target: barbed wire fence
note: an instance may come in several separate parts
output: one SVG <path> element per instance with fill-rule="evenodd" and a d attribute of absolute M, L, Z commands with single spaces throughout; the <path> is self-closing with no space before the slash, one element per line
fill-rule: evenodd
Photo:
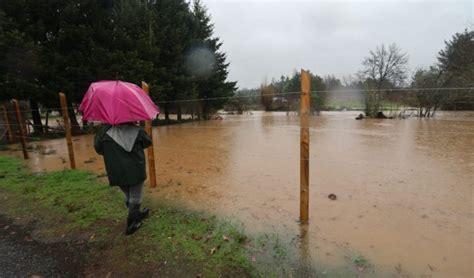
<path fill-rule="evenodd" d="M 457 105 L 470 105 L 474 104 L 474 87 L 450 87 L 448 88 L 399 88 L 374 90 L 354 89 L 342 89 L 311 91 L 311 97 L 316 98 L 323 94 L 327 97 L 332 97 L 328 94 L 346 94 L 347 97 L 340 100 L 339 102 L 342 109 L 346 108 L 351 105 L 344 105 L 345 102 L 349 103 L 357 100 L 359 106 L 355 106 L 352 102 L 353 110 L 360 110 L 364 109 L 363 99 L 360 94 L 371 92 L 382 92 L 387 94 L 394 93 L 416 93 L 420 92 L 424 93 L 447 92 L 445 93 L 462 92 L 472 93 L 470 96 L 462 98 L 462 101 L 453 101 L 449 103 L 456 110 Z M 40 140 L 40 138 L 32 136 L 37 128 L 45 129 L 45 134 L 52 130 L 51 134 L 58 133 L 64 133 L 64 122 L 58 113 L 57 115 L 50 112 L 57 112 L 61 111 L 62 107 L 46 107 L 42 109 L 33 109 L 22 107 L 21 112 L 25 120 L 24 126 L 29 138 L 33 140 Z M 258 94 L 237 95 L 222 97 L 196 98 L 188 99 L 165 101 L 156 101 L 157 105 L 176 104 L 195 103 L 217 101 L 224 101 L 246 99 L 257 99 L 263 97 L 270 97 L 274 98 L 299 96 L 300 92 L 284 92 L 286 93 Z M 6 117 L 9 117 L 9 121 L 0 115 L 0 127 L 2 127 L 0 141 L 4 141 L 8 134 L 5 128 L 8 122 L 12 131 L 22 125 L 16 122 L 14 118 L 16 111 L 9 109 L 4 105 Z M 27 116 L 34 112 L 43 114 L 49 110 L 48 121 L 48 123 L 36 124 Z M 78 124 L 71 123 L 71 128 L 83 128 L 82 116 L 78 116 Z M 398 109 L 406 99 L 402 99 L 395 107 L 382 107 L 388 110 Z M 74 110 L 76 115 L 81 115 L 77 106 L 71 106 L 65 108 Z M 405 109 L 417 110 L 417 107 L 405 105 Z M 394 101 L 389 103 L 394 106 Z M 49 121 L 52 120 L 52 125 Z"/>
<path fill-rule="evenodd" d="M 48 107 L 37 109 L 32 109 L 27 105 L 24 104 L 20 106 L 20 113 L 23 117 L 21 124 L 16 120 L 13 106 L 8 104 L 0 105 L 0 126 L 0 142 L 7 143 L 19 142 L 23 138 L 29 141 L 38 141 L 46 139 L 62 138 L 66 132 L 64 120 L 61 116 L 61 111 L 62 107 Z M 370 92 L 382 92 L 389 96 L 391 94 L 402 98 L 390 103 L 390 106 L 381 107 L 390 113 L 394 111 L 413 111 L 409 116 L 417 113 L 418 107 L 407 104 L 406 97 L 406 93 L 417 93 L 430 94 L 443 92 L 447 94 L 460 93 L 467 93 L 460 101 L 455 99 L 449 104 L 455 108 L 459 105 L 474 105 L 474 87 L 450 87 L 448 88 L 399 88 L 374 90 L 352 89 L 314 90 L 310 91 L 311 98 L 319 98 L 323 94 L 327 98 L 334 94 L 338 94 L 344 96 L 340 102 L 340 110 L 345 111 L 351 105 L 344 105 L 344 100 L 352 105 L 352 110 L 359 111 L 364 109 L 362 94 Z M 299 96 L 301 92 L 297 92 L 271 93 L 272 94 L 258 93 L 220 97 L 196 98 L 167 101 L 156 101 L 157 105 L 193 104 L 198 105 L 203 102 L 240 100 L 243 99 L 253 99 L 259 101 L 262 97 L 281 98 L 286 98 L 299 102 Z M 71 109 L 75 112 L 77 125 L 70 121 L 70 128 L 83 130 L 86 126 L 82 119 L 82 117 L 77 105 L 64 108 Z M 32 121 L 32 117 L 28 117 L 34 112 L 41 114 L 48 114 L 47 122 L 36 124 Z M 186 126 L 185 128 L 212 128 L 214 127 L 192 126 Z M 41 128 L 44 132 L 40 135 L 35 131 Z M 359 106 L 354 106 L 354 100 L 357 100 Z M 23 135 L 19 132 L 22 127 L 25 134 Z M 253 115 L 253 117 L 262 117 L 265 115 Z M 286 109 L 287 115 L 293 110 Z M 192 114 L 190 119 L 195 119 Z M 93 122 L 89 127 L 94 126 Z"/>
<path fill-rule="evenodd" d="M 257 94 L 236 95 L 223 97 L 197 98 L 155 102 L 159 105 L 170 105 L 190 103 L 199 104 L 203 102 L 238 100 L 248 98 L 257 99 L 270 98 L 274 100 L 278 98 L 288 99 L 297 103 L 301 102 L 300 111 L 301 123 L 300 127 L 301 137 L 300 143 L 302 150 L 300 159 L 301 167 L 301 182 L 300 219 L 304 224 L 308 219 L 308 197 L 309 171 L 307 166 L 310 160 L 309 149 L 309 124 L 310 102 L 314 99 L 319 99 L 323 96 L 328 97 L 335 94 L 348 94 L 352 97 L 357 94 L 357 100 L 362 101 L 361 94 L 366 94 L 372 92 L 383 93 L 390 97 L 397 96 L 397 98 L 387 98 L 391 101 L 389 111 L 393 111 L 393 102 L 396 106 L 395 111 L 400 111 L 399 105 L 404 106 L 403 111 L 407 109 L 419 109 L 404 99 L 409 94 L 425 94 L 463 92 L 467 92 L 471 95 L 464 95 L 464 98 L 452 98 L 450 105 L 462 104 L 473 105 L 474 101 L 473 87 L 429 88 L 417 88 L 411 89 L 405 88 L 372 90 L 350 89 L 311 91 L 307 82 L 303 91 L 303 80 L 302 82 L 302 91 L 281 93 L 273 92 L 266 94 L 263 90 Z M 5 104 L 0 106 L 0 133 L 0 141 L 8 141 L 9 143 L 20 142 L 25 160 L 29 158 L 27 150 L 34 151 L 33 146 L 27 146 L 26 141 L 38 141 L 43 139 L 62 138 L 65 134 L 71 168 L 75 169 L 76 165 L 72 140 L 71 129 L 83 129 L 87 126 L 80 115 L 77 106 L 68 107 L 64 93 L 60 93 L 61 107 L 48 107 L 44 109 L 32 109 L 24 105 L 20 108 L 18 100 L 13 100 L 11 105 Z M 63 118 L 56 118 L 60 114 L 51 115 L 55 122 L 54 126 L 44 123 L 39 124 L 31 121 L 28 115 L 34 112 L 41 115 L 46 109 L 48 117 L 51 111 L 60 111 Z M 159 146 L 161 148 L 180 152 L 184 149 L 171 146 Z M 181 128 L 214 128 L 216 127 L 187 125 Z M 49 136 L 39 136 L 36 129 L 43 129 Z M 68 110 L 73 110 L 75 119 L 70 120 Z M 64 146 L 64 140 L 56 142 L 55 146 Z M 257 154 L 244 152 L 240 155 L 254 156 Z M 281 158 L 281 155 L 272 155 L 273 159 Z M 156 173 L 155 167 L 149 169 L 152 173 Z M 381 110 L 388 110 L 387 106 L 382 106 Z M 252 117 L 265 117 L 265 113 L 260 115 Z M 363 107 L 355 107 L 355 109 L 363 109 Z M 79 114 L 79 121 L 76 119 Z M 153 133 L 150 128 L 149 133 Z M 344 98 L 347 100 L 352 98 Z"/>

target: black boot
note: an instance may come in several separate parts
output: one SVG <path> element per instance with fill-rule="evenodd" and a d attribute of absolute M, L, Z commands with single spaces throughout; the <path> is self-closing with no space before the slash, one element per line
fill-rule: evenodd
<path fill-rule="evenodd" d="M 148 208 L 143 208 L 141 212 L 142 216 L 143 215 L 142 219 L 149 215 L 150 209 Z M 125 204 L 128 209 L 129 207 L 129 201 L 125 201 Z"/>
<path fill-rule="evenodd" d="M 130 204 L 129 207 L 129 212 L 127 220 L 127 226 L 125 234 L 130 235 L 136 232 L 141 226 L 141 221 L 143 218 L 141 217 L 140 206 L 139 204 Z"/>
<path fill-rule="evenodd" d="M 142 220 L 147 217 L 150 211 L 149 208 L 143 208 L 140 212 L 140 220 Z"/>
<path fill-rule="evenodd" d="M 142 220 L 147 217 L 150 211 L 150 209 L 148 208 L 143 208 L 140 212 L 139 216 L 140 220 Z M 127 209 L 129 206 L 129 202 L 126 202 Z"/>

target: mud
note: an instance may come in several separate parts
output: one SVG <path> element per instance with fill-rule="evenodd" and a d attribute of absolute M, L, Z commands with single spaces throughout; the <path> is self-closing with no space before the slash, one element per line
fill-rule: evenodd
<path fill-rule="evenodd" d="M 276 233 L 299 246 L 301 260 L 310 261 L 317 266 L 339 267 L 353 264 L 355 256 L 364 256 L 378 276 L 404 275 L 443 277 L 469 277 L 473 276 L 474 242 L 473 182 L 474 178 L 474 112 L 439 113 L 435 119 L 374 119 L 354 120 L 358 112 L 327 112 L 318 117 L 311 117 L 310 168 L 310 224 L 302 228 L 297 221 L 299 214 L 299 118 L 281 113 L 255 112 L 251 115 L 227 116 L 222 120 L 159 127 L 154 129 L 158 187 L 147 192 L 158 201 L 164 199 L 192 209 L 208 211 L 241 223 L 250 232 Z M 45 142 L 31 143 L 31 157 L 28 163 L 33 172 L 69 168 L 66 144 L 63 138 Z M 93 136 L 74 137 L 74 145 L 78 168 L 94 171 L 101 177 L 105 172 L 102 158 L 94 153 L 92 145 Z M 21 157 L 18 146 L 11 146 L 14 150 L 0 152 Z M 334 200 L 328 198 L 329 193 L 338 197 Z"/>

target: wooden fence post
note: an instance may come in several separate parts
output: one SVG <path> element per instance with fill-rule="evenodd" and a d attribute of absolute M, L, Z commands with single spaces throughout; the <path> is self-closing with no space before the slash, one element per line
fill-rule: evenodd
<path fill-rule="evenodd" d="M 149 148 L 147 150 L 148 166 L 149 172 L 150 185 L 152 188 L 156 187 L 157 183 L 156 182 L 155 161 L 154 156 L 154 150 L 152 125 L 152 121 L 145 121 L 145 130 L 151 139 L 151 144 Z M 142 88 L 147 95 L 149 95 L 149 86 L 146 82 L 142 81 Z"/>
<path fill-rule="evenodd" d="M 12 143 L 13 141 L 13 137 L 10 125 L 9 118 L 7 113 L 7 109 L 5 105 L 2 105 L 4 120 L 5 124 L 9 143 Z"/>
<path fill-rule="evenodd" d="M 18 101 L 15 99 L 12 100 L 13 106 L 14 104 L 16 118 L 18 125 L 20 136 L 24 159 L 29 159 L 29 158 L 26 147 L 25 133 L 23 120 L 21 115 Z"/>
<path fill-rule="evenodd" d="M 311 81 L 309 73 L 303 70 L 301 72 L 301 83 L 300 106 L 300 223 L 307 223 L 309 216 L 309 145 L 309 124 L 310 102 Z"/>
<path fill-rule="evenodd" d="M 64 125 L 66 136 L 68 151 L 71 169 L 76 169 L 76 166 L 74 152 L 71 135 L 71 128 L 69 120 L 66 97 L 64 93 L 60 92 L 59 94 L 61 107 L 64 123 Z"/>

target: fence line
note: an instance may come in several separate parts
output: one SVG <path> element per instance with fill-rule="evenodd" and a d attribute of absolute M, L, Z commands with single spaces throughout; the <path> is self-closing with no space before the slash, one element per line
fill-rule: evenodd
<path fill-rule="evenodd" d="M 418 91 L 460 91 L 473 90 L 474 87 L 453 87 L 451 88 L 418 88 L 408 89 L 404 88 L 388 89 L 369 90 L 359 89 L 354 89 L 332 90 L 322 90 L 310 91 L 310 93 L 316 93 L 347 92 L 345 93 L 352 92 L 386 92 L 405 91 L 409 92 Z M 301 92 L 286 92 L 288 93 L 265 94 L 244 95 L 240 96 L 221 97 L 211 98 L 201 98 L 180 100 L 166 101 L 160 101 L 156 103 L 161 104 L 172 103 L 187 102 L 193 102 L 215 100 L 233 99 L 244 98 L 252 98 L 265 96 L 269 96 L 276 97 L 274 96 L 295 95 L 299 95 Z"/>
<path fill-rule="evenodd" d="M 42 141 L 54 139 L 62 139 L 65 137 L 60 137 L 54 138 L 56 137 L 51 138 L 47 137 L 41 137 L 29 136 L 25 136 L 26 139 L 31 139 L 39 141 Z M 12 137 L 18 138 L 22 138 L 22 136 L 16 135 L 12 135 Z M 36 141 L 31 141 L 34 142 Z"/>
<path fill-rule="evenodd" d="M 34 124 L 26 123 L 27 126 L 38 127 L 45 127 L 45 124 L 41 125 L 37 124 Z M 10 124 L 10 126 L 21 126 L 18 124 Z M 73 126 L 82 127 L 82 125 L 70 125 Z M 52 126 L 47 125 L 51 128 Z M 0 125 L 4 125 L 6 124 L 2 124 Z"/>
<path fill-rule="evenodd" d="M 380 92 L 412 92 L 423 91 L 427 92 L 434 91 L 467 91 L 474 90 L 474 87 L 460 87 L 438 88 L 431 88 L 428 87 L 424 88 L 403 88 L 381 89 L 349 89 L 327 90 L 314 90 L 309 93 L 349 93 Z M 238 95 L 222 97 L 200 98 L 178 100 L 166 101 L 159 101 L 155 103 L 160 104 L 188 102 L 210 101 L 223 100 L 245 98 L 258 98 L 264 96 L 270 96 L 275 97 L 280 96 L 295 95 L 299 95 L 301 92 L 285 92 L 287 93 L 264 94 Z M 27 109 L 21 111 L 40 111 L 51 110 L 58 111 L 62 109 L 62 107 L 46 107 L 42 109 Z M 68 107 L 66 108 L 75 110 L 79 108 L 75 106 Z M 7 113 L 14 113 L 14 111 L 7 111 Z"/>
<path fill-rule="evenodd" d="M 451 105 L 456 104 L 474 104 L 474 94 L 472 98 L 473 100 L 473 101 L 466 101 L 452 102 L 447 103 Z M 34 111 L 43 112 L 44 112 L 45 109 L 26 109 L 24 110 L 20 110 L 21 113 L 29 113 Z M 363 101 L 363 99 L 342 99 L 341 102 L 354 100 L 358 100 Z M 13 114 L 17 113 L 14 111 L 6 111 L 6 113 Z M 77 114 L 82 114 L 82 112 L 78 111 L 77 110 Z M 318 97 L 314 97 L 314 96 L 310 98 L 316 99 Z M 229 97 L 232 98 L 242 98 L 240 97 Z M 56 118 L 61 116 L 55 116 L 55 120 Z M 56 109 L 54 108 L 47 108 L 50 109 Z M 191 100 L 190 100 L 186 102 L 191 102 Z M 58 108 L 59 111 L 62 108 Z M 211 99 L 206 99 L 209 100 L 213 100 Z M 177 100 L 176 103 L 178 102 Z M 187 113 L 182 113 L 185 114 Z"/>
<path fill-rule="evenodd" d="M 449 88 L 403 88 L 387 89 L 375 90 L 353 89 L 330 90 L 310 91 L 310 93 L 348 92 L 377 92 L 416 91 L 467 91 L 474 90 L 474 87 L 453 87 Z M 189 102 L 206 101 L 230 99 L 245 98 L 257 98 L 263 96 L 260 94 L 256 94 L 252 95 L 235 96 L 212 98 L 191 99 L 156 102 L 159 103 L 168 103 Z M 35 124 L 27 121 L 27 125 L 34 128 L 38 127 L 47 128 L 54 131 L 64 133 L 65 130 L 63 125 L 53 126 L 47 126 L 44 124 Z M 55 108 L 47 107 L 49 108 L 37 109 L 29 109 L 21 110 L 22 113 L 26 113 L 36 111 L 55 110 L 55 109 L 59 110 L 62 108 Z M 208 128 L 215 129 L 220 127 L 192 126 L 179 126 L 180 129 L 186 128 L 189 129 L 199 129 Z M 271 94 L 268 96 L 280 96 L 297 95 L 301 92 L 288 92 L 286 93 L 281 93 Z M 452 102 L 451 105 L 464 104 L 473 104 L 474 101 L 463 101 L 459 102 Z M 25 138 L 36 140 L 41 140 L 46 138 L 25 136 Z M 10 123 L 10 127 L 23 127 L 23 125 L 16 123 Z M 83 125 L 80 124 L 76 125 L 69 125 L 72 127 L 78 127 L 82 129 Z M 259 117 L 263 118 L 268 116 L 266 115 L 251 115 L 254 117 Z M 74 106 L 70 107 L 65 107 L 77 110 L 78 106 Z M 55 118 L 59 124 L 63 123 L 65 122 Z M 4 111 L 7 113 L 16 113 L 16 111 Z M 278 111 L 281 112 L 294 112 L 289 110 Z M 21 136 L 11 136 L 17 138 L 21 138 Z M 280 127 L 271 127 L 275 129 Z M 6 126 L 6 123 L 1 125 Z M 363 110 L 363 107 L 359 108 Z M 79 110 L 77 114 L 80 114 Z"/>
<path fill-rule="evenodd" d="M 461 91 L 473 91 L 473 87 L 433 88 L 413 88 L 381 89 L 375 90 L 353 89 L 311 91 L 310 87 L 311 81 L 308 72 L 302 70 L 301 87 L 301 91 L 295 92 L 264 94 L 264 93 L 244 95 L 237 95 L 222 97 L 199 98 L 156 102 L 159 104 L 210 101 L 228 100 L 232 99 L 286 96 L 294 95 L 299 96 L 300 102 L 300 173 L 300 220 L 303 224 L 308 222 L 309 200 L 309 162 L 310 158 L 315 157 L 310 155 L 309 149 L 311 129 L 309 117 L 311 98 L 317 97 L 312 93 L 320 93 L 341 92 L 345 93 L 354 92 L 402 92 Z M 60 95 L 61 108 L 54 108 L 48 107 L 44 109 L 25 109 L 22 113 L 58 110 L 62 112 L 64 128 L 66 135 L 69 158 L 71 168 L 75 169 L 75 162 L 74 149 L 72 141 L 70 120 L 68 116 L 68 109 L 78 110 L 77 106 L 67 107 L 66 97 L 62 92 Z M 22 119 L 17 99 L 12 101 L 16 110 L 8 113 L 16 112 L 17 122 L 11 126 L 17 126 L 20 132 L 20 136 L 13 135 L 13 137 L 21 139 L 21 144 L 25 159 L 28 159 L 26 142 L 26 138 L 35 139 L 44 139 L 39 137 L 29 137 L 23 130 L 26 121 L 30 126 L 37 127 L 43 127 L 43 125 L 31 123 Z M 154 154 L 153 149 L 149 149 L 148 158 L 148 166 L 154 165 Z M 156 171 L 153 167 L 149 169 L 150 180 L 154 180 L 154 175 Z M 147 121 L 146 126 L 150 136 L 152 136 L 151 126 L 151 122 Z M 184 151 L 182 148 L 175 148 L 177 156 Z M 277 156 L 270 154 L 270 157 L 288 159 L 288 157 Z M 222 152 L 222 150 L 215 149 L 215 151 Z M 56 145 L 64 146 L 64 143 Z M 194 128 L 204 128 L 202 127 L 191 127 Z M 72 125 L 76 127 L 82 125 Z M 256 156 L 253 152 L 252 156 Z M 151 183 L 152 187 L 155 183 Z M 262 157 L 262 155 L 257 156 Z"/>

